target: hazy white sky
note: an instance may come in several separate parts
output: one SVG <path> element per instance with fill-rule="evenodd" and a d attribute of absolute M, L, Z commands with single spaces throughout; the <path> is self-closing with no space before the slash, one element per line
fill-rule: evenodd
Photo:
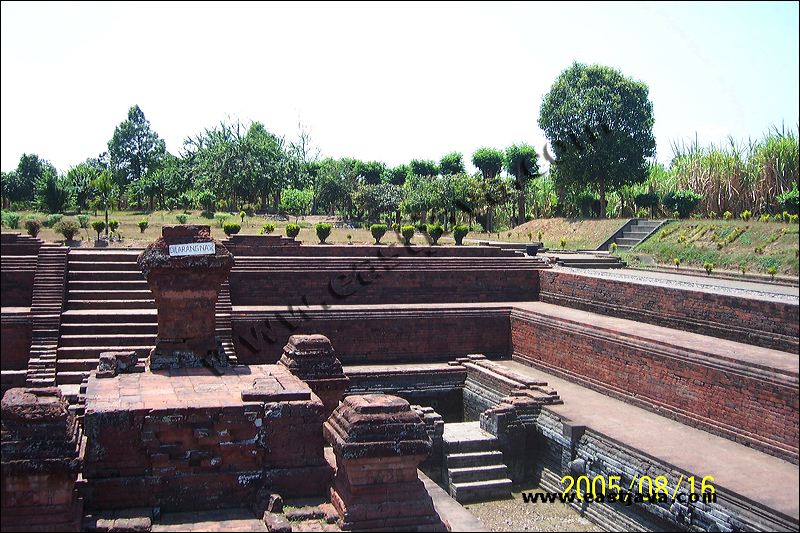
<path fill-rule="evenodd" d="M 659 161 L 671 160 L 671 141 L 698 137 L 701 143 L 760 137 L 771 125 L 798 127 L 798 3 L 583 3 L 304 4 L 242 3 L 39 3 L 1 2 L 1 36 L 2 170 L 13 170 L 23 152 L 36 153 L 63 170 L 105 150 L 116 125 L 125 119 L 129 107 L 137 103 L 172 153 L 178 153 L 184 140 L 227 117 L 261 121 L 273 132 L 293 139 L 301 120 L 324 156 L 380 160 L 393 166 L 417 158 L 436 159 L 453 150 L 464 152 L 466 163 L 479 146 L 503 147 L 525 141 L 540 150 L 546 140 L 537 124 L 541 100 L 559 73 L 575 61 L 608 65 L 648 84 L 654 108 Z"/>

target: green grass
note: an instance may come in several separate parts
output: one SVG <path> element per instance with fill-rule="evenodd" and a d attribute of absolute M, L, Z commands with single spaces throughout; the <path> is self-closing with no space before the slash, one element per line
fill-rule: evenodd
<path fill-rule="evenodd" d="M 767 273 L 768 268 L 774 266 L 781 275 L 798 275 L 798 224 L 773 223 L 733 220 L 683 220 L 670 223 L 644 242 L 622 256 L 630 264 L 635 265 L 641 262 L 636 256 L 647 255 L 653 258 L 657 264 L 674 268 L 674 258 L 680 259 L 682 265 L 700 269 L 706 261 L 714 264 L 716 270 L 740 271 L 743 264 L 750 273 Z M 755 248 L 762 248 L 764 253 L 757 253 Z"/>

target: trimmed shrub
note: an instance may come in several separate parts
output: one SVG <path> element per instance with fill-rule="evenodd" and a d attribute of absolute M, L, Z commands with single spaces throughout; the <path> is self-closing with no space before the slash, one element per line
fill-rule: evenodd
<path fill-rule="evenodd" d="M 680 265 L 681 261 L 680 258 L 674 258 L 674 262 L 676 269 L 678 269 Z"/>
<path fill-rule="evenodd" d="M 65 240 L 72 241 L 76 235 L 80 232 L 80 227 L 78 223 L 74 221 L 59 221 L 54 227 L 55 231 L 60 234 L 64 236 Z"/>
<path fill-rule="evenodd" d="M 262 227 L 260 234 L 265 234 L 267 235 L 273 233 L 275 230 L 275 224 L 271 223 L 265 223 Z"/>
<path fill-rule="evenodd" d="M 643 193 L 635 195 L 634 201 L 636 206 L 641 209 L 646 209 L 657 208 L 660 200 L 658 194 L 654 193 Z"/>
<path fill-rule="evenodd" d="M 253 204 L 247 203 L 242 206 L 242 210 L 241 211 L 245 213 L 246 216 L 254 216 L 255 212 L 255 207 Z M 241 217 L 241 212 L 240 215 Z"/>
<path fill-rule="evenodd" d="M 386 224 L 374 224 L 370 226 L 370 231 L 372 236 L 375 240 L 376 245 L 380 244 L 380 239 L 384 236 L 388 229 Z"/>
<path fill-rule="evenodd" d="M 617 251 L 618 246 L 617 245 L 615 242 L 612 242 L 610 246 L 610 252 L 611 254 L 615 254 Z"/>
<path fill-rule="evenodd" d="M 292 238 L 294 238 L 298 236 L 301 228 L 298 224 L 295 224 L 291 223 L 286 225 L 286 233 L 287 237 Z"/>
<path fill-rule="evenodd" d="M 565 249 L 567 242 L 568 241 L 564 238 L 561 238 L 560 243 L 562 249 Z"/>
<path fill-rule="evenodd" d="M 2 221 L 8 228 L 13 229 L 18 229 L 21 218 L 21 214 L 14 212 L 2 212 Z"/>
<path fill-rule="evenodd" d="M 427 227 L 427 232 L 433 241 L 433 245 L 438 244 L 438 239 L 442 236 L 444 232 L 444 227 L 439 223 L 434 224 L 429 224 Z"/>
<path fill-rule="evenodd" d="M 247 213 L 243 210 L 239 212 L 239 216 L 241 220 L 241 223 L 244 224 L 244 220 L 247 215 Z"/>
<path fill-rule="evenodd" d="M 427 230 L 427 224 L 423 222 L 418 222 L 413 225 L 416 231 L 417 231 L 424 234 Z"/>
<path fill-rule="evenodd" d="M 463 240 L 469 232 L 469 228 L 465 225 L 458 225 L 453 228 L 453 236 L 457 245 L 463 245 Z"/>
<path fill-rule="evenodd" d="M 184 213 L 180 213 L 176 215 L 176 219 L 179 223 L 180 224 L 186 224 L 188 220 L 188 215 Z"/>
<path fill-rule="evenodd" d="M 91 222 L 91 226 L 93 230 L 97 232 L 97 238 L 99 241 L 100 237 L 100 234 L 105 230 L 106 226 L 105 222 L 102 220 L 95 220 Z"/>
<path fill-rule="evenodd" d="M 703 267 L 706 271 L 709 276 L 712 272 L 714 268 L 714 263 L 710 262 L 705 262 L 703 265 Z"/>
<path fill-rule="evenodd" d="M 732 212 L 728 211 L 725 211 L 723 214 L 723 219 L 726 220 L 731 220 L 733 216 Z"/>
<path fill-rule="evenodd" d="M 26 230 L 28 235 L 32 237 L 36 237 L 40 231 L 42 225 L 40 221 L 36 219 L 28 219 L 24 222 L 24 226 Z"/>
<path fill-rule="evenodd" d="M 56 213 L 57 214 L 52 214 L 47 217 L 44 222 L 44 226 L 48 228 L 54 228 L 54 226 L 60 222 L 64 215 Z"/>
<path fill-rule="evenodd" d="M 141 233 L 145 233 L 143 232 L 148 228 L 149 224 L 148 220 L 144 219 L 141 219 L 137 224 L 139 228 Z"/>
<path fill-rule="evenodd" d="M 746 210 L 741 213 L 740 214 L 740 218 L 744 221 L 748 221 L 751 219 L 752 215 L 751 211 L 747 210 Z"/>
<path fill-rule="evenodd" d="M 771 277 L 772 281 L 774 281 L 774 278 L 777 273 L 777 267 L 773 266 L 771 266 L 767 268 L 767 272 Z"/>
<path fill-rule="evenodd" d="M 108 223 L 109 229 L 111 233 L 116 233 L 119 227 L 119 221 L 115 219 L 111 219 Z"/>
<path fill-rule="evenodd" d="M 229 236 L 231 235 L 238 234 L 241 229 L 241 224 L 234 222 L 224 223 L 223 229 L 224 233 Z"/>
<path fill-rule="evenodd" d="M 697 206 L 702 198 L 699 194 L 689 190 L 679 190 L 677 191 L 668 193 L 664 198 L 663 205 L 674 213 L 677 212 L 679 218 L 687 218 Z"/>
<path fill-rule="evenodd" d="M 79 225 L 81 229 L 87 229 L 89 224 L 90 216 L 86 214 L 81 214 L 76 217 L 78 221 Z"/>
<path fill-rule="evenodd" d="M 402 226 L 400 231 L 406 245 L 410 245 L 413 237 L 415 233 L 415 227 L 411 225 Z"/>
<path fill-rule="evenodd" d="M 321 244 L 325 244 L 326 239 L 331 235 L 332 225 L 328 223 L 320 223 L 322 222 L 316 224 L 315 228 L 316 234 Z"/>

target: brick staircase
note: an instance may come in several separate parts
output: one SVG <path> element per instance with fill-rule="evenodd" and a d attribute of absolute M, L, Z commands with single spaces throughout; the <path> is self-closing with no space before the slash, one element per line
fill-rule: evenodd
<path fill-rule="evenodd" d="M 56 362 L 61 312 L 64 304 L 64 282 L 66 271 L 68 248 L 52 243 L 45 243 L 39 247 L 33 286 L 31 306 L 32 329 L 30 357 L 26 379 L 28 386 L 53 386 L 56 382 Z"/>
<path fill-rule="evenodd" d="M 237 362 L 233 344 L 231 315 L 233 311 L 230 294 L 230 286 L 227 280 L 221 286 L 216 306 L 216 334 L 219 338 L 228 361 L 232 364 L 236 364 Z"/>
<path fill-rule="evenodd" d="M 73 250 L 69 255 L 69 272 L 66 309 L 62 315 L 62 333 L 58 349 L 57 381 L 59 385 L 78 384 L 97 366 L 100 353 L 106 351 L 135 350 L 140 358 L 148 355 L 155 343 L 157 328 L 157 318 L 154 299 L 136 262 L 140 250 L 122 251 L 107 251 Z"/>
<path fill-rule="evenodd" d="M 508 477 L 507 468 L 503 461 L 503 454 L 498 449 L 496 437 L 482 430 L 478 422 L 445 424 L 443 438 L 448 489 L 451 496 L 460 503 L 511 498 L 512 481 Z"/>

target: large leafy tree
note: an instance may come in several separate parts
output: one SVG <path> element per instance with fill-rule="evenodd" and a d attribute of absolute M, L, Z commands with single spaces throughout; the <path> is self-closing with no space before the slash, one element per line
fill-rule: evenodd
<path fill-rule="evenodd" d="M 491 232 L 493 228 L 493 208 L 497 205 L 498 199 L 504 197 L 504 195 L 495 193 L 502 189 L 501 184 L 496 183 L 497 179 L 503 168 L 505 159 L 502 151 L 491 148 L 483 147 L 478 149 L 473 153 L 472 160 L 473 165 L 479 169 L 484 179 L 483 187 L 486 212 L 485 219 L 483 219 L 484 225 L 487 231 Z"/>
<path fill-rule="evenodd" d="M 20 158 L 16 171 L 3 176 L 3 197 L 9 202 L 32 202 L 35 198 L 35 191 L 37 184 L 46 173 L 56 177 L 57 172 L 54 166 L 46 160 L 42 159 L 37 154 L 23 154 Z"/>
<path fill-rule="evenodd" d="M 92 182 L 99 176 L 103 169 L 98 165 L 94 159 L 89 159 L 69 169 L 66 175 L 66 178 L 72 191 L 73 191 L 76 206 L 79 211 L 86 209 L 89 201 L 93 195 L 93 189 Z"/>
<path fill-rule="evenodd" d="M 360 175 L 367 184 L 374 185 L 379 184 L 387 166 L 384 163 L 376 161 L 371 161 L 369 162 L 364 162 L 360 168 Z"/>
<path fill-rule="evenodd" d="M 465 171 L 462 154 L 458 152 L 452 152 L 442 157 L 440 161 L 440 169 L 443 176 L 464 173 Z"/>
<path fill-rule="evenodd" d="M 62 213 L 68 209 L 72 203 L 72 190 L 68 181 L 65 177 L 61 176 L 52 168 L 45 167 L 43 175 L 38 178 L 35 187 L 35 191 L 36 203 L 38 208 L 49 213 Z"/>
<path fill-rule="evenodd" d="M 539 176 L 538 155 L 536 151 L 532 146 L 525 144 L 518 145 L 514 144 L 506 149 L 505 159 L 507 172 L 515 178 L 514 186 L 517 191 L 518 209 L 517 225 L 522 224 L 526 221 L 526 216 L 525 195 L 528 182 L 533 178 Z"/>
<path fill-rule="evenodd" d="M 540 112 L 539 125 L 544 131 L 554 151 L 559 178 L 570 184 L 589 185 L 599 193 L 601 205 L 601 216 L 605 216 L 606 192 L 630 183 L 639 183 L 647 179 L 647 159 L 655 154 L 654 123 L 652 104 L 649 99 L 647 85 L 626 77 L 618 71 L 607 66 L 581 64 L 576 62 L 559 75 L 549 92 L 544 97 Z"/>
<path fill-rule="evenodd" d="M 152 129 L 149 122 L 137 104 L 129 109 L 127 119 L 118 125 L 108 145 L 110 164 L 118 187 L 123 190 L 132 183 L 136 183 L 146 175 L 157 168 L 165 154 L 165 144 Z M 141 207 L 141 196 L 137 200 L 138 207 Z"/>
<path fill-rule="evenodd" d="M 429 160 L 419 160 L 415 159 L 410 162 L 409 166 L 411 173 L 416 176 L 429 177 L 435 176 L 439 174 L 439 168 L 435 161 Z"/>

